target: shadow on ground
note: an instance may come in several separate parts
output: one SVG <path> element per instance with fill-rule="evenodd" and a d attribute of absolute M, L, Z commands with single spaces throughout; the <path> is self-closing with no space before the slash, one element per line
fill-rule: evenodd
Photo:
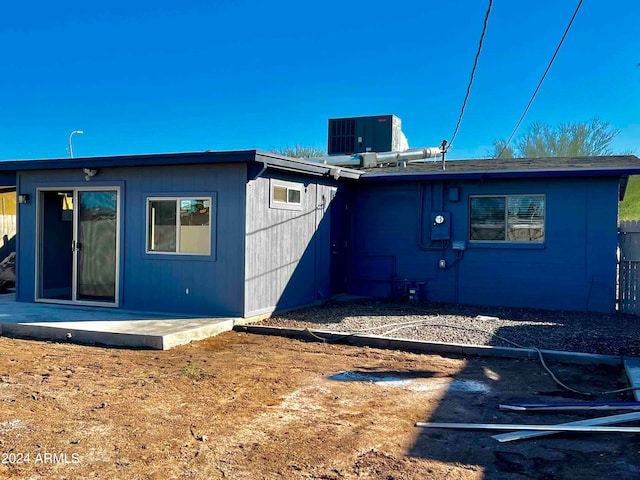
<path fill-rule="evenodd" d="M 407 454 L 412 457 L 480 467 L 486 479 L 529 479 L 640 478 L 639 452 L 640 448 L 640 435 L 588 433 L 551 435 L 534 439 L 501 443 L 490 437 L 501 432 L 458 430 L 417 429 L 415 441 Z M 589 397 L 572 393 L 558 386 L 538 362 L 503 358 L 475 359 L 457 374 L 455 379 L 482 378 L 490 387 L 489 391 L 470 394 L 450 389 L 444 394 L 437 408 L 424 422 L 555 424 L 619 413 L 614 412 L 532 413 L 499 411 L 499 404 L 506 402 L 557 402 L 571 400 L 634 401 L 630 392 Z M 629 387 L 628 381 L 621 367 L 586 365 L 571 365 L 549 362 L 549 366 L 563 382 L 579 390 L 598 392 Z M 498 330 L 498 335 L 508 337 L 514 335 L 513 327 Z M 514 364 L 520 365 L 518 369 L 513 368 Z"/>
<path fill-rule="evenodd" d="M 365 301 L 358 304 L 331 303 L 319 309 L 310 308 L 288 313 L 266 323 L 292 327 L 324 328 L 342 331 L 353 331 L 375 325 L 425 318 L 425 323 L 440 323 L 423 331 L 416 327 L 370 331 L 374 334 L 390 333 L 392 337 L 513 347 L 506 339 L 524 346 L 545 349 L 616 355 L 640 355 L 640 322 L 637 317 L 625 315 L 435 304 L 409 305 L 405 303 Z M 640 435 L 618 434 L 562 434 L 501 444 L 490 436 L 500 432 L 456 430 L 415 430 L 415 442 L 407 450 L 408 457 L 444 462 L 452 466 L 451 474 L 458 478 L 460 468 L 469 470 L 467 478 L 507 479 L 640 478 Z M 610 412 L 536 413 L 503 412 L 498 409 L 501 402 L 556 402 L 586 398 L 559 387 L 537 361 L 502 358 L 476 358 L 466 364 L 443 389 L 437 408 L 420 422 L 555 424 L 606 415 Z M 555 374 L 565 383 L 579 390 L 598 392 L 628 387 L 628 380 L 622 368 L 590 365 L 572 365 L 548 362 Z M 411 383 L 419 385 L 422 380 L 418 371 L 413 378 L 393 372 L 358 371 L 335 374 L 333 380 L 395 384 L 405 388 Z M 595 401 L 633 401 L 632 394 L 595 395 L 585 399 Z M 467 381 L 487 388 L 458 388 Z M 470 332 L 474 328 L 483 332 Z"/>

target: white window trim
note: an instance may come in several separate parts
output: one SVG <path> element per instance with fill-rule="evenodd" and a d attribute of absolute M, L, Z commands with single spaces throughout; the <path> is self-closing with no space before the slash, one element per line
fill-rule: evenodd
<path fill-rule="evenodd" d="M 301 211 L 304 200 L 305 188 L 302 183 L 291 182 L 274 179 L 270 179 L 269 190 L 269 207 L 273 209 L 280 209 Z M 274 199 L 274 187 L 282 187 L 287 189 L 287 201 L 285 202 L 279 201 Z M 288 201 L 290 190 L 300 191 L 300 202 L 298 203 Z"/>
<path fill-rule="evenodd" d="M 468 237 L 470 243 L 495 244 L 539 245 L 544 245 L 546 241 L 547 207 L 546 195 L 538 193 L 515 193 L 513 194 L 496 194 L 470 195 L 468 202 Z M 525 240 L 518 241 L 516 240 L 508 240 L 506 237 L 509 223 L 508 220 L 508 201 L 509 197 L 524 197 L 522 196 L 538 197 L 542 197 L 544 204 L 544 214 L 543 235 L 543 239 L 539 241 Z M 505 199 L 505 215 L 504 219 L 505 223 L 505 240 L 485 240 L 471 239 L 471 202 L 473 198 L 495 198 L 497 197 L 501 197 Z"/>
<path fill-rule="evenodd" d="M 167 255 L 190 256 L 211 256 L 212 250 L 211 244 L 213 227 L 213 216 L 212 211 L 214 206 L 211 196 L 194 195 L 190 196 L 165 196 L 161 197 L 155 196 L 146 198 L 145 207 L 145 253 L 151 255 Z M 179 217 L 180 219 L 180 200 L 195 200 L 209 200 L 209 228 L 208 251 L 205 253 L 198 253 L 180 252 Z M 150 211 L 149 204 L 153 201 L 176 201 L 176 252 L 154 251 L 149 249 Z"/>

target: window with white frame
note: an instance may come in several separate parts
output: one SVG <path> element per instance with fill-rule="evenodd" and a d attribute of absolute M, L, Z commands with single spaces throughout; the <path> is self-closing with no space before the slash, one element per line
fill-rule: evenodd
<path fill-rule="evenodd" d="M 147 198 L 147 253 L 179 254 L 196 255 L 211 255 L 211 197 L 198 198 L 178 197 Z"/>
<path fill-rule="evenodd" d="M 469 235 L 469 241 L 492 242 L 541 243 L 545 241 L 545 195 L 497 195 L 495 196 L 470 196 L 469 203 L 469 216 L 470 220 Z"/>
<path fill-rule="evenodd" d="M 302 210 L 302 198 L 304 190 L 304 186 L 301 184 L 272 179 L 270 180 L 270 207 L 275 208 L 297 210 Z"/>

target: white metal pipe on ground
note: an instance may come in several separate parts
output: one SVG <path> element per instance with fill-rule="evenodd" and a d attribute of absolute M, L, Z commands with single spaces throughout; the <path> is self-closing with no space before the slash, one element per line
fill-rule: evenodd
<path fill-rule="evenodd" d="M 635 421 L 640 421 L 640 412 L 633 412 L 629 413 L 594 418 L 570 422 L 557 425 L 555 427 L 592 426 L 610 425 Z M 497 440 L 503 442 L 532 438 L 549 435 L 560 431 L 557 428 L 552 431 L 533 431 L 530 429 L 525 429 L 528 431 L 507 433 L 491 436 Z"/>
<path fill-rule="evenodd" d="M 426 428 L 457 429 L 474 430 L 491 430 L 538 431 L 547 432 L 551 431 L 556 432 L 585 432 L 602 433 L 606 432 L 631 433 L 640 433 L 640 427 L 618 427 L 596 426 L 573 426 L 551 425 L 502 424 L 478 424 L 456 423 L 422 423 L 418 422 L 415 427 Z"/>
<path fill-rule="evenodd" d="M 537 411 L 568 411 L 591 410 L 635 410 L 640 411 L 640 402 L 570 402 L 566 403 L 545 403 L 513 404 L 499 404 L 500 410 L 507 411 L 532 412 Z"/>

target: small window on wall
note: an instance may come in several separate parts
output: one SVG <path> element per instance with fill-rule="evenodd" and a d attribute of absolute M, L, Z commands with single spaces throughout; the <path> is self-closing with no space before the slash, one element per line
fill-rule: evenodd
<path fill-rule="evenodd" d="M 302 196 L 304 189 L 304 185 L 300 184 L 272 179 L 270 183 L 270 208 L 296 210 L 302 210 Z"/>
<path fill-rule="evenodd" d="M 545 195 L 505 195 L 503 196 L 470 196 L 470 232 L 469 241 L 491 242 L 542 243 L 545 239 Z"/>
<path fill-rule="evenodd" d="M 147 203 L 147 253 L 179 254 L 196 255 L 210 255 L 211 249 L 211 197 L 207 198 L 148 198 Z"/>

